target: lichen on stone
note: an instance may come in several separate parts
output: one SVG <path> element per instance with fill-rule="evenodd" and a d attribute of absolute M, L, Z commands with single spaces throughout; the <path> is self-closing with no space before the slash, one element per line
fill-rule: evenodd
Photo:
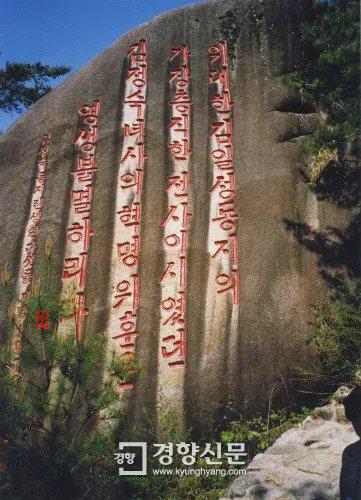
<path fill-rule="evenodd" d="M 332 162 L 338 162 L 338 153 L 337 149 L 322 148 L 313 156 L 310 167 L 309 174 L 309 178 L 311 182 L 316 182 L 319 178 L 324 169 Z"/>

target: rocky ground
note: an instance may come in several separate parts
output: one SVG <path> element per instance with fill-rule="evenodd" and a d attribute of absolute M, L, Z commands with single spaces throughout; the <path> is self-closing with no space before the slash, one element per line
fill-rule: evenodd
<path fill-rule="evenodd" d="M 343 407 L 339 397 L 345 389 L 341 388 L 336 396 L 329 405 L 315 409 L 312 415 L 306 418 L 302 423 L 286 432 L 265 452 L 256 456 L 247 468 L 247 475 L 237 478 L 230 487 L 227 498 L 274 500 L 329 500 L 339 498 L 339 481 L 342 453 L 345 447 L 358 439 L 350 423 L 346 420 Z"/>

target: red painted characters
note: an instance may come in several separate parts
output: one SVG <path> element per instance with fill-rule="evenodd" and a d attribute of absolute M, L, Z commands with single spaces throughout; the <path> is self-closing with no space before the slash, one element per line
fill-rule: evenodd
<path fill-rule="evenodd" d="M 108 325 L 109 336 L 112 340 L 114 351 L 128 361 L 134 361 L 136 356 L 136 340 L 139 334 L 137 323 L 137 312 L 139 305 L 139 289 L 140 283 L 138 271 L 140 244 L 140 231 L 142 212 L 142 202 L 141 198 L 146 157 L 145 146 L 145 123 L 147 80 L 147 43 L 143 39 L 129 47 L 126 57 L 128 66 L 126 75 L 122 122 L 123 142 L 119 163 L 116 199 L 116 209 L 114 217 L 114 238 L 112 252 L 111 285 L 110 293 L 111 307 Z M 133 388 L 133 381 L 124 379 L 118 383 L 119 390 Z"/>
<path fill-rule="evenodd" d="M 42 216 L 43 207 L 44 203 L 43 198 L 45 187 L 48 156 L 51 140 L 51 134 L 44 134 L 39 149 L 37 164 L 37 174 L 31 202 L 31 209 L 26 228 L 23 243 L 20 271 L 19 294 L 21 300 L 26 299 L 32 279 L 36 248 L 36 239 L 38 231 L 38 227 Z"/>
<path fill-rule="evenodd" d="M 36 310 L 35 313 L 35 325 L 36 329 L 48 329 L 49 327 L 49 314 L 48 310 Z"/>
<path fill-rule="evenodd" d="M 73 143 L 77 153 L 75 170 L 71 172 L 73 179 L 73 183 L 70 195 L 70 209 L 66 234 L 66 247 L 62 273 L 63 285 L 63 295 L 68 298 L 72 296 L 74 312 L 63 317 L 63 323 L 71 317 L 75 318 L 76 337 L 79 341 L 83 338 L 84 318 L 89 311 L 85 304 L 85 289 L 87 282 L 87 268 L 90 237 L 94 234 L 91 225 L 91 208 L 93 195 L 94 179 L 97 168 L 95 164 L 95 154 L 98 135 L 98 120 L 100 109 L 100 101 L 94 101 L 90 106 L 86 105 L 82 106 L 78 109 L 79 121 L 79 129 L 74 139 Z"/>
<path fill-rule="evenodd" d="M 163 246 L 165 255 L 165 267 L 161 278 L 162 296 L 161 301 L 160 356 L 167 362 L 168 366 L 174 367 L 185 364 L 186 344 L 186 330 L 185 325 L 186 301 L 187 257 L 189 222 L 191 217 L 189 197 L 189 168 L 191 151 L 190 146 L 190 69 L 189 65 L 190 53 L 187 46 L 183 45 L 171 49 L 169 60 L 169 69 L 170 103 L 171 115 L 168 124 L 168 147 L 173 168 L 166 187 L 168 205 L 166 215 L 161 225 L 164 230 Z"/>
<path fill-rule="evenodd" d="M 235 178 L 233 152 L 232 109 L 233 103 L 231 99 L 229 69 L 228 64 L 227 45 L 223 40 L 208 48 L 209 60 L 209 83 L 211 91 L 210 101 L 217 119 L 211 123 L 210 139 L 211 161 L 213 176 L 211 195 L 209 239 L 209 250 L 211 257 L 220 263 L 220 271 L 215 280 L 217 294 L 231 293 L 233 305 L 239 304 L 238 244 L 237 239 L 237 224 L 238 216 L 235 205 Z"/>
<path fill-rule="evenodd" d="M 46 173 L 48 161 L 48 155 L 51 142 L 51 134 L 47 133 L 43 135 L 40 145 L 37 161 L 37 171 L 34 188 L 32 195 L 30 212 L 25 231 L 22 248 L 19 277 L 17 291 L 20 301 L 26 300 L 28 296 L 33 277 L 33 271 L 36 255 L 37 244 L 36 244 L 39 225 L 42 215 L 44 204 L 43 198 L 44 194 L 46 178 Z M 20 356 L 22 344 L 21 337 L 21 333 L 25 318 L 24 309 L 19 305 L 15 318 L 16 326 L 13 332 L 12 346 L 13 360 L 13 370 L 17 375 L 20 371 Z"/>

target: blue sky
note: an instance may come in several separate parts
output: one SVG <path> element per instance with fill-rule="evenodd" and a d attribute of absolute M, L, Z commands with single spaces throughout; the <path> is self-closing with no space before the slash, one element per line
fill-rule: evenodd
<path fill-rule="evenodd" d="M 196 3 L 200 0 L 0 0 L 0 66 L 3 66 L 6 60 L 21 62 L 33 62 L 40 61 L 44 64 L 71 66 L 73 72 L 82 66 L 95 56 L 114 42 L 117 37 L 144 22 L 168 10 L 190 4 Z M 18 115 L 6 115 L 0 112 L 0 130 L 5 131 L 10 124 L 17 119 Z"/>

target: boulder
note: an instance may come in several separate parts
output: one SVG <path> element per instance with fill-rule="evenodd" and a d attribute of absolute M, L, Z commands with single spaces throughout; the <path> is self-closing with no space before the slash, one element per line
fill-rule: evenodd
<path fill-rule="evenodd" d="M 337 403 L 333 400 L 331 404 L 320 408 L 316 408 L 312 416 L 308 417 L 298 426 L 287 431 L 268 449 L 264 453 L 256 455 L 247 468 L 246 475 L 238 477 L 232 484 L 229 489 L 227 498 L 239 498 L 253 500 L 261 499 L 266 500 L 330 500 L 339 498 L 339 481 L 342 455 L 344 448 L 358 439 L 351 424 L 346 421 L 342 405 Z"/>

